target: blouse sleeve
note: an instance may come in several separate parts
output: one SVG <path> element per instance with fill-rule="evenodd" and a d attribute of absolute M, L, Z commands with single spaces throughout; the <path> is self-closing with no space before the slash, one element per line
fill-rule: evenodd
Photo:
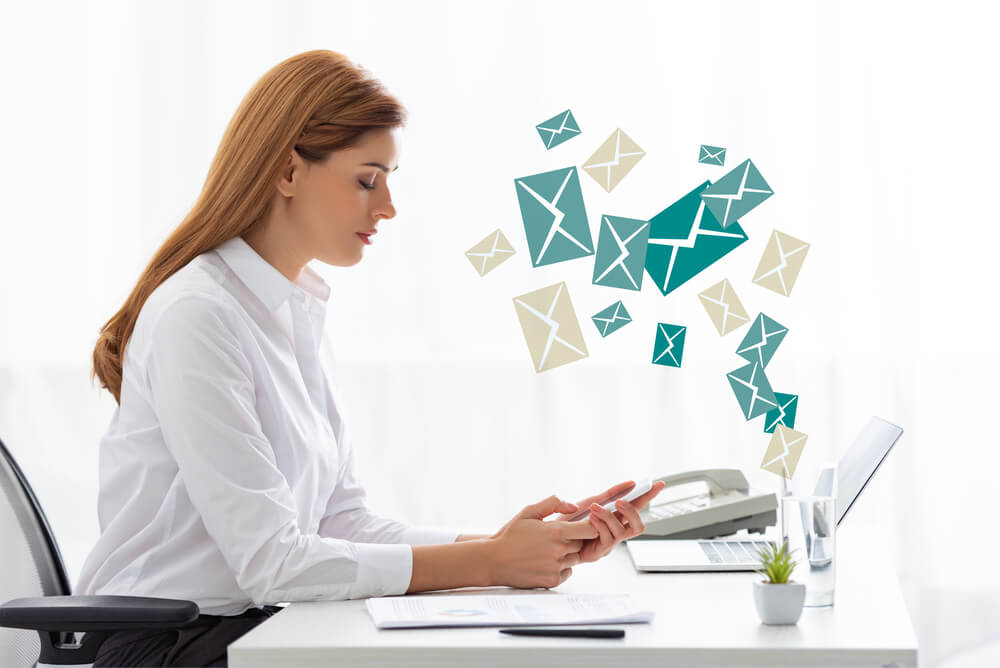
<path fill-rule="evenodd" d="M 406 593 L 412 572 L 412 551 L 408 545 L 370 543 L 303 533 L 298 524 L 296 503 L 287 481 L 277 466 L 273 448 L 263 432 L 256 409 L 253 370 L 240 345 L 237 322 L 225 305 L 209 296 L 189 294 L 168 305 L 161 314 L 154 329 L 146 362 L 151 404 L 159 420 L 166 446 L 176 461 L 186 492 L 239 584 L 257 606 L 304 599 L 342 599 Z"/>
<path fill-rule="evenodd" d="M 457 539 L 459 532 L 427 527 L 414 527 L 392 519 L 383 517 L 371 511 L 367 504 L 367 496 L 357 474 L 353 447 L 349 438 L 345 438 L 345 430 L 342 424 L 338 432 L 338 441 L 341 445 L 341 464 L 338 482 L 328 502 L 326 511 L 319 525 L 320 536 L 337 537 L 369 543 L 390 543 L 415 545 L 452 543 Z"/>

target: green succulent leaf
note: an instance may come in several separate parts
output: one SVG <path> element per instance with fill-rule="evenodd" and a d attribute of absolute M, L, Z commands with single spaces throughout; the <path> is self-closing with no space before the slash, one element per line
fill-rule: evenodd
<path fill-rule="evenodd" d="M 788 550 L 787 541 L 782 541 L 780 548 L 776 543 L 772 542 L 762 549 L 758 549 L 758 557 L 762 568 L 756 572 L 767 577 L 771 584 L 786 584 L 798 562 L 793 561 Z"/>

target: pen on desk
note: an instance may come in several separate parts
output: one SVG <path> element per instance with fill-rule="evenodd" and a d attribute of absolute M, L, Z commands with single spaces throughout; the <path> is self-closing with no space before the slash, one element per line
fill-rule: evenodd
<path fill-rule="evenodd" d="M 610 629 L 580 628 L 557 628 L 518 627 L 514 628 L 501 628 L 498 632 L 512 635 L 537 636 L 576 637 L 599 638 L 622 638 L 625 634 L 625 630 L 620 628 Z"/>

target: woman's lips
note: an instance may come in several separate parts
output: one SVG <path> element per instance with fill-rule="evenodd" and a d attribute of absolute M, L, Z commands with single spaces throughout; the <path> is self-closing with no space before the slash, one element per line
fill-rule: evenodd
<path fill-rule="evenodd" d="M 371 245 L 372 243 L 371 239 L 370 238 L 371 235 L 364 233 L 356 233 L 359 238 L 367 245 Z"/>

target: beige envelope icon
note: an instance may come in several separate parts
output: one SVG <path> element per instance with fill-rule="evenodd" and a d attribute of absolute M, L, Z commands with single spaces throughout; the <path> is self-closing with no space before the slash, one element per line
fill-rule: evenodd
<path fill-rule="evenodd" d="M 574 308 L 571 303 L 566 283 L 562 282 L 514 298 L 513 302 L 537 373 L 544 371 L 587 357 L 588 353 Z"/>
<path fill-rule="evenodd" d="M 789 296 L 799 273 L 809 248 L 810 244 L 774 229 L 772 236 L 769 240 L 754 276 L 753 282 L 785 296 Z"/>
<path fill-rule="evenodd" d="M 714 285 L 698 295 L 720 335 L 723 336 L 748 323 L 750 319 L 742 304 L 726 278 Z"/>
<path fill-rule="evenodd" d="M 771 438 L 761 465 L 763 469 L 789 479 L 793 476 L 808 437 L 803 433 L 778 424 Z"/>
<path fill-rule="evenodd" d="M 513 255 L 515 251 L 500 229 L 497 230 L 464 253 L 482 277 L 486 274 Z"/>
<path fill-rule="evenodd" d="M 584 170 L 594 178 L 609 193 L 638 162 L 646 154 L 625 132 L 618 128 L 611 135 L 594 153 L 583 166 Z"/>

